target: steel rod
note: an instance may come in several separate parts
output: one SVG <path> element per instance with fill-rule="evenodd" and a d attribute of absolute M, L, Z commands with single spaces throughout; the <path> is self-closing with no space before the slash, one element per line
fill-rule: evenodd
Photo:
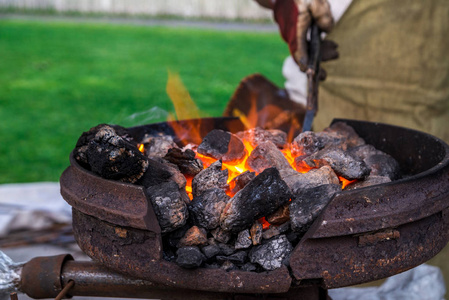
<path fill-rule="evenodd" d="M 128 277 L 111 271 L 99 264 L 87 261 L 67 261 L 62 268 L 61 279 L 63 286 L 71 280 L 77 282 L 69 292 L 70 296 L 86 296 L 109 297 L 135 298 L 180 299 L 201 299 L 208 300 L 231 299 L 232 295 L 225 293 L 217 293 L 180 289 L 176 289 L 148 281 Z"/>
<path fill-rule="evenodd" d="M 274 299 L 281 300 L 325 300 L 327 296 L 327 291 L 321 288 L 319 284 L 315 284 L 292 288 L 286 293 L 276 293 L 258 294 L 254 293 L 238 294 L 227 292 L 212 292 L 169 286 L 145 280 L 138 279 L 117 273 L 96 262 L 88 261 L 74 261 L 70 254 L 47 257 L 37 257 L 24 264 L 21 275 L 20 284 L 20 291 L 35 299 L 54 298 L 58 300 L 64 297 L 81 296 L 102 297 L 135 298 L 170 300 L 236 300 L 244 299 L 249 300 Z M 16 300 L 15 296 L 11 293 L 11 299 Z M 184 280 L 189 280 L 188 275 Z"/>
<path fill-rule="evenodd" d="M 245 294 L 238 295 L 230 293 L 209 292 L 174 288 L 148 281 L 133 278 L 116 273 L 97 263 L 82 261 L 66 261 L 62 269 L 61 278 L 63 286 L 72 279 L 76 283 L 69 292 L 70 296 L 87 296 L 110 297 L 133 298 L 147 298 L 166 300 L 210 300 L 255 299 L 312 300 L 316 300 L 327 299 L 327 291 L 317 286 L 313 286 L 293 289 L 286 293 L 280 294 L 267 294 L 263 295 Z"/>
<path fill-rule="evenodd" d="M 73 280 L 69 280 L 67 284 L 63 289 L 57 296 L 55 299 L 56 300 L 60 300 L 64 298 L 67 294 L 70 289 L 75 285 L 75 282 Z"/>

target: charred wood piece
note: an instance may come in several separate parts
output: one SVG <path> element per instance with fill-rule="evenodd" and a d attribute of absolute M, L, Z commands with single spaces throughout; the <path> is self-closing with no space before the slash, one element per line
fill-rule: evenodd
<path fill-rule="evenodd" d="M 237 249 L 244 249 L 249 248 L 252 244 L 251 235 L 249 230 L 247 229 L 246 229 L 238 233 L 238 235 L 234 246 L 236 250 Z"/>
<path fill-rule="evenodd" d="M 306 155 L 310 155 L 324 148 L 328 140 L 328 136 L 319 132 L 306 131 L 300 134 L 296 137 L 292 143 L 291 150 L 293 155 L 298 156 Z"/>
<path fill-rule="evenodd" d="M 200 195 L 196 197 L 190 202 L 188 206 L 190 214 L 194 224 L 209 230 L 219 227 L 220 217 L 223 210 L 230 198 L 222 189 L 214 188 L 205 191 Z"/>
<path fill-rule="evenodd" d="M 245 263 L 240 269 L 244 271 L 253 272 L 257 270 L 257 266 L 255 264 L 248 262 L 249 263 Z"/>
<path fill-rule="evenodd" d="M 165 233 L 173 231 L 185 225 L 188 217 L 188 210 L 177 184 L 172 181 L 161 183 L 161 184 L 148 187 L 146 190 L 147 195 L 150 200 L 159 223 L 162 233 Z"/>
<path fill-rule="evenodd" d="M 170 149 L 174 148 L 178 149 L 178 147 L 174 141 L 172 136 L 163 135 L 165 136 L 145 136 L 141 142 L 144 146 L 144 152 L 147 157 L 164 157 Z"/>
<path fill-rule="evenodd" d="M 148 167 L 148 159 L 138 150 L 137 145 L 128 139 L 122 136 L 126 136 L 126 131 L 123 127 L 101 124 L 82 134 L 78 141 L 74 151 L 74 155 L 78 162 L 100 176 L 106 179 L 110 179 L 130 183 L 134 183 L 142 177 Z"/>
<path fill-rule="evenodd" d="M 100 124 L 94 127 L 93 127 L 86 132 L 83 132 L 79 138 L 76 144 L 74 154 L 75 152 L 75 157 L 77 161 L 83 164 L 88 164 L 87 158 L 84 154 L 85 150 L 79 149 L 87 146 L 91 140 L 94 140 L 97 133 L 101 130 L 105 128 L 112 128 L 117 135 L 122 138 L 132 143 L 132 141 L 127 132 L 126 128 L 116 125 Z"/>
<path fill-rule="evenodd" d="M 341 137 L 341 139 L 346 146 L 347 149 L 365 144 L 365 143 L 364 139 L 359 136 L 352 127 L 343 122 L 337 122 L 326 128 L 322 131 L 329 133 L 334 133 L 339 136 Z"/>
<path fill-rule="evenodd" d="M 371 145 L 362 145 L 362 146 L 351 148 L 350 152 L 356 156 L 361 158 L 366 164 L 371 171 L 369 176 L 387 176 L 392 180 L 396 180 L 401 178 L 401 173 L 399 164 L 393 157 L 388 154 L 377 149 Z"/>
<path fill-rule="evenodd" d="M 148 187 L 160 184 L 169 181 L 173 181 L 177 183 L 180 189 L 184 189 L 186 185 L 186 178 L 182 175 L 177 167 L 158 157 L 153 157 L 153 159 L 148 159 L 148 163 L 149 165 L 147 170 L 140 180 L 135 183 L 145 186 L 143 187 Z"/>
<path fill-rule="evenodd" d="M 285 223 L 278 226 L 271 225 L 268 229 L 264 230 L 262 235 L 263 237 L 263 239 L 270 239 L 275 236 L 277 236 L 288 231 L 290 228 L 290 222 L 285 222 Z"/>
<path fill-rule="evenodd" d="M 221 252 L 221 250 L 219 246 L 215 244 L 216 245 L 208 245 L 201 248 L 202 253 L 205 255 L 208 260 L 220 254 Z"/>
<path fill-rule="evenodd" d="M 399 179 L 401 177 L 400 172 L 400 167 L 397 161 L 392 157 L 388 155 L 384 154 L 379 154 L 375 155 L 372 155 L 366 158 L 364 161 L 371 170 L 370 175 L 387 177 L 393 180 Z"/>
<path fill-rule="evenodd" d="M 361 181 L 357 181 L 348 185 L 345 189 L 346 190 L 350 190 L 362 188 L 374 185 L 387 183 L 392 181 L 389 177 L 384 176 L 370 175 L 365 180 Z"/>
<path fill-rule="evenodd" d="M 187 224 L 169 233 L 165 236 L 163 240 L 167 245 L 168 246 L 175 248 L 177 248 L 178 245 L 180 240 L 184 237 L 187 231 L 190 227 L 191 226 Z M 166 247 L 164 245 L 164 252 Z"/>
<path fill-rule="evenodd" d="M 223 243 L 219 243 L 218 245 L 220 248 L 221 253 L 226 256 L 232 255 L 235 251 L 235 248 L 227 244 Z"/>
<path fill-rule="evenodd" d="M 297 232 L 291 231 L 290 231 L 286 233 L 286 236 L 289 242 L 292 243 L 293 246 L 297 245 L 300 239 L 304 234 L 301 234 Z"/>
<path fill-rule="evenodd" d="M 228 169 L 221 170 L 222 166 L 222 161 L 217 161 L 212 164 L 207 168 L 203 170 L 194 177 L 192 181 L 192 193 L 194 198 L 200 195 L 205 191 L 212 188 L 218 188 L 222 189 L 226 191 L 229 187 L 227 183 L 228 175 Z"/>
<path fill-rule="evenodd" d="M 221 243 L 228 243 L 232 236 L 232 233 L 224 230 L 220 227 L 217 228 L 211 231 L 211 233 L 215 240 Z"/>
<path fill-rule="evenodd" d="M 201 252 L 199 248 L 197 247 L 192 246 L 190 247 L 179 248 L 176 253 L 177 257 L 176 260 L 176 264 L 183 268 L 192 269 L 194 269 L 200 267 L 205 260 L 206 258 Z"/>
<path fill-rule="evenodd" d="M 259 127 L 247 130 L 236 133 L 237 136 L 243 140 L 247 141 L 254 147 L 266 141 L 270 141 L 274 144 L 279 148 L 283 148 L 287 142 L 287 135 L 284 131 L 275 129 L 265 130 Z"/>
<path fill-rule="evenodd" d="M 290 188 L 293 194 L 296 194 L 303 189 L 315 187 L 325 184 L 339 184 L 339 180 L 338 177 L 330 166 L 324 166 L 317 169 L 313 169 L 306 173 L 300 173 L 293 170 L 283 170 L 280 172 L 283 179 L 287 184 Z"/>
<path fill-rule="evenodd" d="M 245 154 L 245 148 L 243 142 L 235 135 L 229 132 L 217 129 L 214 129 L 206 135 L 197 149 L 198 153 L 215 158 L 216 159 L 220 159 L 224 162 L 239 160 L 243 158 Z"/>
<path fill-rule="evenodd" d="M 274 225 L 280 225 L 286 222 L 290 219 L 289 212 L 289 205 L 285 205 L 279 208 L 279 209 L 269 216 L 266 217 L 267 222 Z"/>
<path fill-rule="evenodd" d="M 178 148 L 170 148 L 164 157 L 164 159 L 177 166 L 181 172 L 186 175 L 192 176 L 196 175 L 203 170 L 203 162 L 199 159 L 195 158 L 195 152 L 189 149 L 187 149 L 184 151 Z"/>
<path fill-rule="evenodd" d="M 292 169 L 288 161 L 280 150 L 271 142 L 267 141 L 260 144 L 252 151 L 246 162 L 247 167 L 257 173 L 260 173 L 264 170 L 268 168 L 274 167 L 279 170 L 288 169 Z"/>
<path fill-rule="evenodd" d="M 232 189 L 231 193 L 234 195 L 240 190 L 244 188 L 248 183 L 256 177 L 256 175 L 254 172 L 246 171 L 245 172 L 237 176 L 233 179 L 232 180 L 230 184 L 231 187 L 234 186 Z"/>
<path fill-rule="evenodd" d="M 258 221 L 255 221 L 250 230 L 252 244 L 254 245 L 258 245 L 262 242 L 263 228 L 263 224 Z"/>
<path fill-rule="evenodd" d="M 304 162 L 311 167 L 320 167 L 324 165 L 328 165 L 332 167 L 336 174 L 341 176 L 349 180 L 366 178 L 365 177 L 370 174 L 370 170 L 364 161 L 352 154 L 348 151 L 345 151 L 337 147 L 328 147 L 323 149 L 304 159 Z"/>
<path fill-rule="evenodd" d="M 279 172 L 276 168 L 268 168 L 261 173 L 244 188 L 237 193 L 229 202 L 226 206 L 221 216 L 220 223 L 221 228 L 228 231 L 238 232 L 248 228 L 253 224 L 255 220 L 273 213 L 281 206 L 287 203 L 292 196 L 286 183 L 281 178 Z"/>
<path fill-rule="evenodd" d="M 306 155 L 310 155 L 327 147 L 337 147 L 346 150 L 353 147 L 365 144 L 365 141 L 357 135 L 353 128 L 341 122 L 338 122 L 327 128 L 321 132 L 315 132 L 307 131 L 300 134 L 295 138 L 292 144 L 292 154 L 296 156 Z"/>
<path fill-rule="evenodd" d="M 193 226 L 189 229 L 188 229 L 184 236 L 179 242 L 177 246 L 179 248 L 191 246 L 204 246 L 208 244 L 207 235 L 206 230 L 203 229 L 196 226 Z"/>
<path fill-rule="evenodd" d="M 229 260 L 224 262 L 223 263 L 220 268 L 221 269 L 222 269 L 226 271 L 238 270 L 238 267 L 230 261 Z"/>
<path fill-rule="evenodd" d="M 237 265 L 242 265 L 247 261 L 248 255 L 246 251 L 238 251 L 231 255 L 227 256 L 217 256 L 216 258 L 219 263 L 224 263 L 225 261 L 229 261 Z"/>
<path fill-rule="evenodd" d="M 375 148 L 373 145 L 365 144 L 366 145 L 362 145 L 355 147 L 354 147 L 349 150 L 351 154 L 352 154 L 362 159 L 363 160 L 373 155 L 382 154 L 387 154 Z"/>
<path fill-rule="evenodd" d="M 294 231 L 302 233 L 306 232 L 313 222 L 318 216 L 322 210 L 329 202 L 337 192 L 341 191 L 340 185 L 333 185 L 323 185 L 313 188 L 303 190 L 294 197 L 290 205 L 290 211 L 291 227 Z"/>
<path fill-rule="evenodd" d="M 249 256 L 251 263 L 256 263 L 260 265 L 263 269 L 268 271 L 276 269 L 282 266 L 284 260 L 288 259 L 293 247 L 287 239 L 285 235 L 280 235 L 259 246 L 254 247 L 250 252 Z"/>
<path fill-rule="evenodd" d="M 211 245 L 216 245 L 220 242 L 214 239 L 216 238 L 211 237 L 208 239 L 208 244 Z"/>

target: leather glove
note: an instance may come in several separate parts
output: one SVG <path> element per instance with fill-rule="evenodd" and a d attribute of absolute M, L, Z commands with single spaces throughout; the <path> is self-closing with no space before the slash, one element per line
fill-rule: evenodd
<path fill-rule="evenodd" d="M 330 10 L 330 6 L 327 0 L 276 0 L 273 4 L 274 17 L 279 26 L 282 38 L 288 43 L 289 49 L 292 56 L 304 73 L 307 69 L 308 57 L 308 50 L 307 33 L 313 18 L 319 28 L 324 32 L 328 32 L 333 28 L 334 24 L 333 18 Z M 334 59 L 338 57 L 335 43 L 323 45 L 322 54 L 324 60 Z"/>

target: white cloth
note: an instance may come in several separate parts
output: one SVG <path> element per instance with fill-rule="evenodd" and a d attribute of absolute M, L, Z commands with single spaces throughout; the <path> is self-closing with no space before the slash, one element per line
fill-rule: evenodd
<path fill-rule="evenodd" d="M 352 287 L 329 290 L 329 296 L 334 300 L 356 300 L 360 299 L 369 300 L 401 300 L 405 299 L 410 300 L 444 300 L 444 296 L 446 292 L 445 284 L 441 270 L 437 267 L 424 264 L 405 272 L 391 277 L 390 276 L 380 287 L 350 288 Z"/>
<path fill-rule="evenodd" d="M 300 71 L 298 66 L 291 56 L 288 56 L 284 61 L 282 69 L 282 74 L 286 80 L 284 86 L 288 93 L 291 100 L 306 105 L 307 91 L 307 78 L 306 74 Z M 330 4 L 332 14 L 334 18 L 336 24 L 340 19 L 349 6 L 353 0 L 327 0 Z"/>
<path fill-rule="evenodd" d="M 64 200 L 60 194 L 60 187 L 58 182 L 40 182 L 38 183 L 16 184 L 6 184 L 0 185 L 0 237 L 5 236 L 10 232 L 16 230 L 36 230 L 46 228 L 56 223 L 71 223 L 71 208 Z"/>

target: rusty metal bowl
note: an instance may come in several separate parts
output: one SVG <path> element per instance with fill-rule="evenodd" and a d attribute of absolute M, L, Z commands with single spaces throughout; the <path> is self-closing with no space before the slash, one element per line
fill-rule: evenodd
<path fill-rule="evenodd" d="M 206 269 L 187 270 L 163 259 L 161 233 L 153 209 L 149 203 L 143 187 L 104 179 L 82 168 L 71 155 L 70 164 L 60 178 L 62 196 L 73 208 L 73 224 L 76 240 L 83 251 L 95 260 L 118 272 L 148 281 L 178 288 L 203 291 L 238 293 L 284 293 L 294 286 L 319 285 L 327 289 L 352 285 L 384 278 L 404 271 L 423 263 L 438 253 L 449 241 L 449 146 L 437 138 L 422 132 L 385 124 L 350 120 L 333 120 L 346 122 L 368 143 L 394 157 L 400 165 L 405 178 L 393 182 L 337 193 L 293 251 L 290 260 L 290 269 L 283 267 L 273 271 L 260 273 Z M 215 127 L 235 132 L 243 128 L 238 120 L 226 118 L 211 118 L 202 120 L 201 132 L 206 133 Z M 173 133 L 170 123 L 160 123 L 130 128 L 130 132 L 139 140 L 144 134 Z M 189 126 L 181 121 L 176 125 Z"/>

